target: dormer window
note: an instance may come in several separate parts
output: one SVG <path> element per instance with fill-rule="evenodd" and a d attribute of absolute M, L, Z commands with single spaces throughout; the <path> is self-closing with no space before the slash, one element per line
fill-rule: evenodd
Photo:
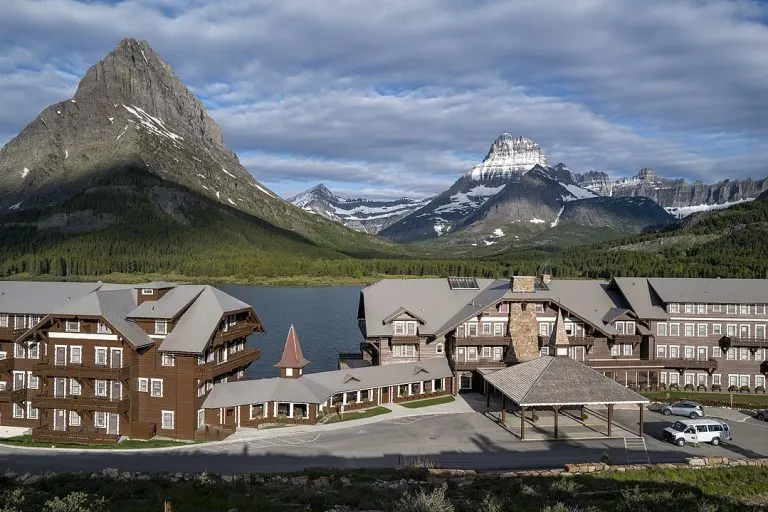
<path fill-rule="evenodd" d="M 394 334 L 397 335 L 404 335 L 405 333 L 405 327 L 404 322 L 400 321 L 397 321 L 393 323 L 394 329 Z"/>
<path fill-rule="evenodd" d="M 407 335 L 411 336 L 415 336 L 416 334 L 416 322 L 406 322 L 406 329 Z"/>
<path fill-rule="evenodd" d="M 155 323 L 155 334 L 158 334 L 163 335 L 167 334 L 167 321 L 163 320 L 156 320 Z"/>
<path fill-rule="evenodd" d="M 97 333 L 102 334 L 111 334 L 112 332 L 111 328 L 105 323 L 103 322 L 98 322 L 97 327 Z"/>
<path fill-rule="evenodd" d="M 142 288 L 141 291 L 141 295 L 148 296 L 146 295 L 152 296 L 150 295 L 154 295 L 154 290 L 151 288 Z"/>
<path fill-rule="evenodd" d="M 7 328 L 9 324 L 9 315 L 7 314 L 0 314 L 0 327 L 4 327 Z"/>
<path fill-rule="evenodd" d="M 543 313 L 544 311 L 544 304 L 540 303 L 536 303 L 535 306 L 535 311 L 538 313 Z"/>
<path fill-rule="evenodd" d="M 66 321 L 65 330 L 68 332 L 80 332 L 80 322 L 75 320 L 68 320 Z"/>
<path fill-rule="evenodd" d="M 625 334 L 630 335 L 634 335 L 636 330 L 634 321 L 628 321 L 626 322 L 625 323 Z"/>
<path fill-rule="evenodd" d="M 624 322 L 620 321 L 615 323 L 615 327 L 618 334 L 622 335 L 625 334 L 625 327 Z"/>

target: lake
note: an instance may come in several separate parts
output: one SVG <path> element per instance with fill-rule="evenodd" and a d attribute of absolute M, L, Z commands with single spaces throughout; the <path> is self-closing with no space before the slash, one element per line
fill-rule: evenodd
<path fill-rule="evenodd" d="M 240 285 L 216 285 L 219 289 L 251 305 L 265 326 L 267 332 L 253 334 L 248 339 L 248 345 L 262 349 L 261 359 L 253 363 L 248 370 L 249 378 L 277 377 L 280 371 L 272 366 L 279 361 L 290 325 L 294 324 L 304 355 L 311 362 L 305 370 L 312 373 L 337 369 L 339 352 L 358 352 L 362 336 L 356 321 L 361 287 L 259 287 Z"/>

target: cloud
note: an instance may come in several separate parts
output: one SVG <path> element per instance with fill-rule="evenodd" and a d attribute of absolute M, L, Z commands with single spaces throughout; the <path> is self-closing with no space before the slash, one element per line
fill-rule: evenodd
<path fill-rule="evenodd" d="M 711 181 L 728 177 L 767 175 L 765 156 L 768 151 L 768 51 L 768 7 L 761 1 L 634 0 L 518 0 L 514 2 L 461 0 L 394 0 L 372 7 L 365 0 L 340 0 L 330 3 L 301 0 L 270 1 L 138 0 L 107 2 L 64 0 L 0 1 L 0 141 L 17 132 L 45 106 L 73 94 L 77 77 L 126 36 L 147 39 L 203 100 L 222 127 L 226 139 L 255 176 L 285 195 L 320 180 L 347 192 L 381 190 L 390 195 L 437 193 L 483 156 L 498 133 L 509 132 L 535 138 L 554 161 L 565 161 L 572 170 L 605 169 L 617 175 L 634 173 L 639 167 L 653 167 L 664 175 Z"/>

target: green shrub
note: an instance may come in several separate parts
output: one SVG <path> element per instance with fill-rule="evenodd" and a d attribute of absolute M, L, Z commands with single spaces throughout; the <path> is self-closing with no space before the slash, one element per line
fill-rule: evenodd
<path fill-rule="evenodd" d="M 43 508 L 43 512 L 103 512 L 105 503 L 104 498 L 96 498 L 84 492 L 75 491 L 70 493 L 63 498 L 55 497 L 45 502 Z"/>
<path fill-rule="evenodd" d="M 435 488 L 431 491 L 427 492 L 423 489 L 414 494 L 409 493 L 405 493 L 395 504 L 394 510 L 401 512 L 454 512 L 454 506 L 446 495 L 447 485 L 445 484 Z"/>
<path fill-rule="evenodd" d="M 741 386 L 739 389 L 740 392 L 745 393 L 750 393 L 751 389 L 749 386 Z"/>
<path fill-rule="evenodd" d="M 479 507 L 478 512 L 503 512 L 505 510 L 501 501 L 499 498 L 492 494 L 488 493 L 483 498 L 481 502 Z"/>
<path fill-rule="evenodd" d="M 571 478 L 562 477 L 557 480 L 553 481 L 550 487 L 550 491 L 557 493 L 574 494 L 580 487 L 578 483 Z"/>

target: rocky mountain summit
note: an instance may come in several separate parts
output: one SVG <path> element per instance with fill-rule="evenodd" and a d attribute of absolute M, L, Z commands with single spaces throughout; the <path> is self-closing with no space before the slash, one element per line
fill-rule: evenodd
<path fill-rule="evenodd" d="M 485 158 L 468 172 L 468 176 L 476 180 L 484 180 L 502 177 L 508 177 L 516 173 L 525 173 L 537 165 L 547 167 L 548 159 L 539 145 L 529 138 L 521 137 L 514 137 L 508 133 L 504 133 L 493 142 Z"/>
<path fill-rule="evenodd" d="M 356 230 L 375 234 L 405 216 L 426 204 L 430 199 L 417 200 L 408 198 L 402 198 L 394 200 L 373 200 L 357 198 L 353 199 L 339 197 L 322 184 L 316 186 L 289 199 L 292 204 L 306 211 L 317 214 Z"/>
<path fill-rule="evenodd" d="M 147 173 L 215 202 L 254 216 L 320 244 L 344 244 L 342 240 L 361 241 L 360 236 L 337 224 L 299 210 L 258 182 L 241 164 L 237 156 L 224 142 L 220 128 L 172 69 L 145 41 L 125 39 L 110 53 L 86 72 L 73 97 L 44 109 L 34 120 L 0 150 L 0 214 L 17 212 L 59 204 L 79 193 L 93 189 L 96 182 L 102 188 L 108 175 L 129 171 L 141 190 L 142 173 Z M 173 210 L 175 193 L 153 193 L 152 202 L 161 209 Z M 83 225 L 83 215 L 68 215 L 64 219 L 79 219 L 78 230 L 88 230 L 87 222 Z M 91 228 L 100 229 L 110 221 L 102 219 Z M 66 220 L 63 227 L 59 221 L 52 224 L 67 232 Z M 48 226 L 43 219 L 38 227 Z M 381 244 L 371 238 L 368 242 Z"/>

